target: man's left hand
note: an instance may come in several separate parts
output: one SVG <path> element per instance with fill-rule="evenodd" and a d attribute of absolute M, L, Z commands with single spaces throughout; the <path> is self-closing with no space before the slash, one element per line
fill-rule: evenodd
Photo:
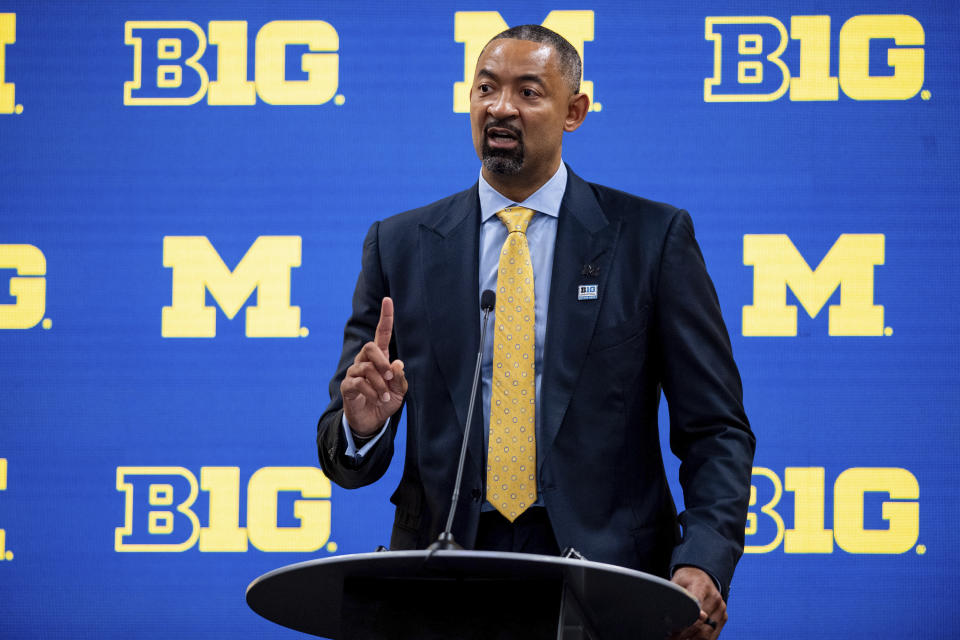
<path fill-rule="evenodd" d="M 699 600 L 701 608 L 698 620 L 691 626 L 679 633 L 672 636 L 672 640 L 713 640 L 718 637 L 727 619 L 726 605 L 717 589 L 713 579 L 704 571 L 695 567 L 686 566 L 678 568 L 670 581 L 684 588 Z M 715 629 L 708 621 L 715 623 Z"/>

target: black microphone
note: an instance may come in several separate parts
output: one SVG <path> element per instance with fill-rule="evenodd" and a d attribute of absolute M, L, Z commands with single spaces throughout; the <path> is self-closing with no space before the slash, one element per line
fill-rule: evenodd
<path fill-rule="evenodd" d="M 491 311 L 495 308 L 496 297 L 495 293 L 491 290 L 487 289 L 482 292 L 481 297 L 480 306 L 482 311 L 487 312 Z M 485 313 L 484 318 L 484 330 L 485 328 L 485 323 L 487 316 Z M 483 338 L 481 338 L 481 345 L 483 341 Z"/>
<path fill-rule="evenodd" d="M 480 345 L 477 356 L 461 449 L 450 509 L 445 528 L 436 541 L 427 548 L 431 551 L 442 550 L 460 550 L 464 549 L 454 539 L 451 532 L 460 491 L 471 426 L 485 343 L 488 315 L 495 308 L 496 296 L 492 290 L 487 289 L 482 292 L 480 304 L 483 315 Z"/>

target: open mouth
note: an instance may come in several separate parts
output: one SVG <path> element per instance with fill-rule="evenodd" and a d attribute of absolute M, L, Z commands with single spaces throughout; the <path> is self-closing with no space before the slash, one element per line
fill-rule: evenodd
<path fill-rule="evenodd" d="M 499 126 L 488 126 L 485 130 L 488 145 L 493 148 L 514 148 L 519 144 L 520 138 L 519 134 L 508 128 Z"/>

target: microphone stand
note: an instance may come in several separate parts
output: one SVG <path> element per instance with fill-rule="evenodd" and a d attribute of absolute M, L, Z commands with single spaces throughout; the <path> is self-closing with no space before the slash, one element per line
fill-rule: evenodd
<path fill-rule="evenodd" d="M 489 313 L 495 306 L 495 293 L 488 289 L 481 294 L 481 307 L 484 313 L 483 317 L 480 344 L 475 367 L 466 422 L 452 497 L 451 505 L 445 528 L 436 541 L 428 547 L 428 551 L 447 550 L 460 550 L 464 548 L 456 542 L 451 532 L 459 496 L 473 415 L 477 389 L 479 381 Z"/>

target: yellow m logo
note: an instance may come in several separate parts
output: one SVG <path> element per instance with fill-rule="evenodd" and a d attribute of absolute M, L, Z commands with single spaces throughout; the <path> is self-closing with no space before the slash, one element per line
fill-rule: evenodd
<path fill-rule="evenodd" d="M 290 305 L 290 270 L 301 265 L 301 238 L 297 236 L 259 236 L 233 271 L 229 270 L 208 239 L 203 236 L 165 236 L 163 246 L 163 265 L 173 269 L 172 305 L 162 308 L 162 337 L 216 337 L 216 308 L 205 306 L 205 290 L 209 291 L 227 317 L 232 319 L 254 291 L 258 291 L 257 304 L 246 308 L 246 337 L 294 337 L 306 334 L 306 329 L 300 327 L 300 308 Z"/>
<path fill-rule="evenodd" d="M 788 236 L 782 234 L 744 235 L 744 264 L 754 267 L 754 305 L 743 306 L 742 331 L 744 336 L 797 336 L 797 307 L 786 303 L 786 288 L 791 289 L 810 317 L 815 317 L 839 286 L 841 304 L 829 306 L 829 336 L 879 336 L 884 334 L 884 308 L 873 304 L 874 266 L 885 264 L 884 234 L 842 234 L 815 270 L 811 269 Z"/>
<path fill-rule="evenodd" d="M 478 58 L 483 48 L 492 37 L 510 28 L 498 11 L 485 11 L 473 12 L 461 11 L 455 13 L 455 41 L 464 44 L 464 78 L 462 82 L 455 82 L 453 90 L 453 112 L 458 113 L 469 113 L 469 95 Z M 589 10 L 555 10 L 550 12 L 541 25 L 558 33 L 573 45 L 583 61 L 584 55 L 584 42 L 594 40 L 594 12 Z M 590 98 L 591 110 L 599 111 L 599 105 L 594 103 L 593 85 L 592 81 L 581 81 L 581 91 Z"/>

